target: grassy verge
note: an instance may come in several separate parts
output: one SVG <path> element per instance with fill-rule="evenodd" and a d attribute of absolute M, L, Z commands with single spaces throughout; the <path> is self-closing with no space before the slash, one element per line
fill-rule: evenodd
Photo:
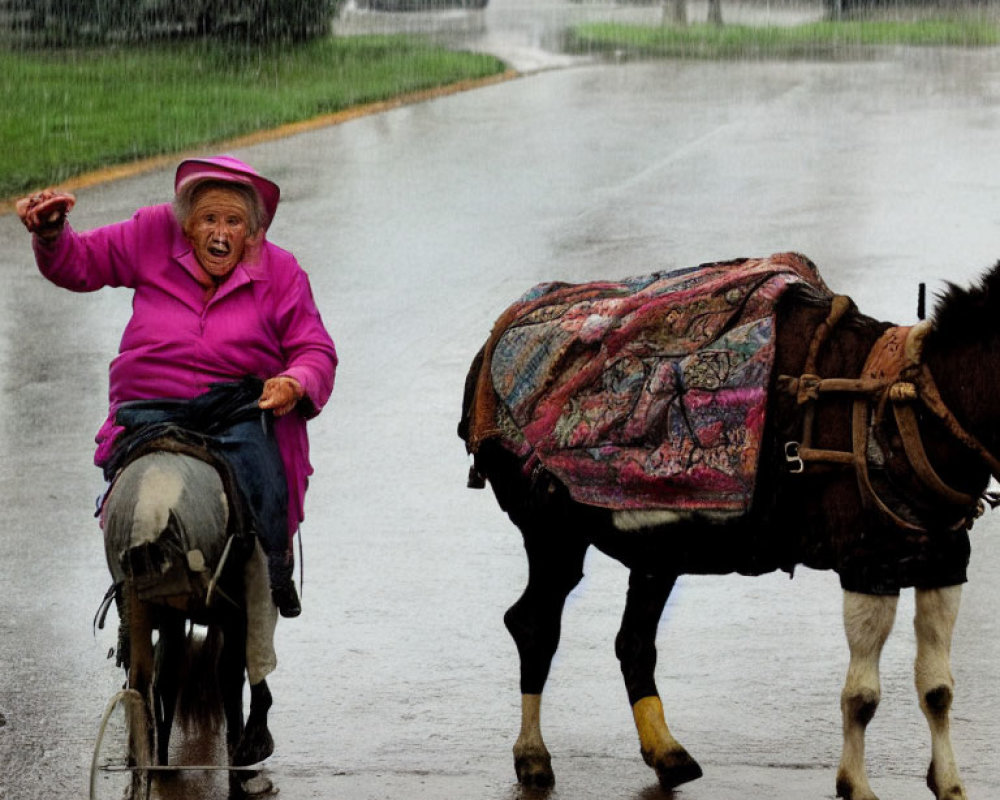
<path fill-rule="evenodd" d="M 491 56 L 446 51 L 411 36 L 370 36 L 326 39 L 291 48 L 251 49 L 200 41 L 147 46 L 56 51 L 0 51 L 0 186 L 0 198 L 9 197 L 101 166 L 184 150 L 323 114 L 463 80 L 484 77 L 504 71 L 504 64 Z"/>
<path fill-rule="evenodd" d="M 819 22 L 790 27 L 694 24 L 687 26 L 637 26 L 603 23 L 579 25 L 570 31 L 568 46 L 574 53 L 608 53 L 622 56 L 724 59 L 747 58 L 822 58 L 855 57 L 876 47 L 889 45 L 982 47 L 1000 44 L 1000 25 L 972 20 L 922 20 L 914 22 L 878 21 Z"/>

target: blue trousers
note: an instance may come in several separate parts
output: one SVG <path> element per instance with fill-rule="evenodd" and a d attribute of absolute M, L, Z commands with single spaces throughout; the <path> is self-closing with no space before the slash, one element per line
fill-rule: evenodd
<path fill-rule="evenodd" d="M 241 498 L 230 498 L 231 503 L 243 501 L 254 535 L 259 539 L 268 559 L 272 585 L 291 579 L 294 558 L 289 547 L 287 518 L 288 490 L 283 464 L 273 430 L 273 414 L 256 406 L 263 384 L 256 378 L 247 378 L 240 382 L 220 384 L 192 400 L 146 400 L 123 404 L 118 410 L 115 421 L 126 429 L 117 442 L 114 454 L 104 469 L 106 478 L 112 480 L 119 467 L 137 450 L 155 440 L 166 437 L 203 447 L 213 456 L 225 462 L 235 479 Z"/>

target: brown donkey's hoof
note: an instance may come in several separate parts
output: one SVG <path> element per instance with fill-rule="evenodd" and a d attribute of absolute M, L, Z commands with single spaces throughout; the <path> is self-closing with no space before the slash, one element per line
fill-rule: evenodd
<path fill-rule="evenodd" d="M 525 788 L 544 789 L 551 788 L 554 784 L 554 774 L 551 767 L 551 758 L 547 755 L 544 756 L 523 756 L 515 759 L 515 768 L 519 783 Z"/>
<path fill-rule="evenodd" d="M 699 764 L 684 751 L 661 759 L 653 765 L 661 786 L 666 792 L 684 783 L 696 780 L 702 777 L 703 773 Z"/>

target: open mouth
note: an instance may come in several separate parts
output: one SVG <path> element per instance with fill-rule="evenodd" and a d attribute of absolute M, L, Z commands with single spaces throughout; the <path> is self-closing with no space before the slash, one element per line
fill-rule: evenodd
<path fill-rule="evenodd" d="M 230 251 L 230 245 L 226 242 L 214 241 L 209 243 L 208 248 L 207 247 L 209 254 L 215 257 L 223 258 L 229 255 Z"/>

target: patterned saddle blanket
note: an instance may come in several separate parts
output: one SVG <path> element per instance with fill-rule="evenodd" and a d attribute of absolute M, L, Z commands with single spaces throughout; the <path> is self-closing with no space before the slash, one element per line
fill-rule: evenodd
<path fill-rule="evenodd" d="M 611 282 L 579 284 L 549 283 L 534 287 L 500 317 L 486 346 L 471 413 L 468 443 L 472 453 L 485 438 L 498 438 L 505 448 L 542 466 L 561 480 L 578 502 L 619 510 L 660 509 L 743 513 L 748 509 L 753 495 L 775 349 L 775 305 L 787 286 L 804 282 L 829 293 L 815 266 L 801 255 L 786 253 L 765 258 L 716 263 Z"/>

